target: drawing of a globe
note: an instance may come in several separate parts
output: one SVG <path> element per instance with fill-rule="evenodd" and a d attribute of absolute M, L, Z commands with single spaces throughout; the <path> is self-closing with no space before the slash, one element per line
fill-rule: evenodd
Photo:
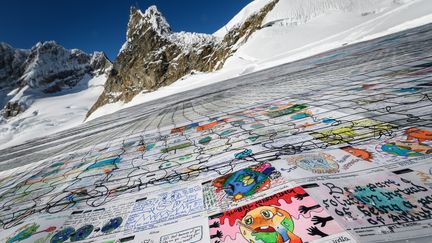
<path fill-rule="evenodd" d="M 50 242 L 53 243 L 62 243 L 68 240 L 71 235 L 75 233 L 75 229 L 71 227 L 68 227 L 58 232 L 51 238 Z"/>
<path fill-rule="evenodd" d="M 83 240 L 87 238 L 93 231 L 94 227 L 93 225 L 86 225 L 84 226 L 83 226 L 77 230 L 76 231 L 72 236 L 71 234 L 70 240 L 73 242 Z"/>
<path fill-rule="evenodd" d="M 117 218 L 113 218 L 102 227 L 101 231 L 104 233 L 109 233 L 113 231 L 119 227 L 122 223 L 123 221 L 122 217 L 115 217 Z"/>

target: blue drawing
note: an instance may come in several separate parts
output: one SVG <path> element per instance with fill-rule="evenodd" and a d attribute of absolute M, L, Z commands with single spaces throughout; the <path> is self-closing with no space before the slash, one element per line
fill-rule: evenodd
<path fill-rule="evenodd" d="M 250 156 L 253 153 L 251 149 L 245 149 L 244 151 L 237 153 L 234 155 L 236 159 L 243 159 Z"/>
<path fill-rule="evenodd" d="M 99 168 L 107 166 L 114 166 L 119 163 L 121 159 L 118 157 L 114 158 L 106 159 L 105 160 L 99 161 L 96 162 L 87 167 L 86 170 L 95 169 L 95 168 Z"/>
<path fill-rule="evenodd" d="M 305 118 L 310 117 L 310 115 L 306 113 L 298 113 L 300 114 L 296 114 L 292 116 L 291 117 L 292 120 L 297 120 Z"/>
<path fill-rule="evenodd" d="M 67 241 L 70 237 L 72 235 L 75 233 L 75 229 L 71 227 L 68 227 L 58 232 L 51 238 L 50 242 L 53 243 L 61 243 Z"/>
<path fill-rule="evenodd" d="M 94 226 L 92 225 L 86 225 L 84 226 L 83 226 L 77 230 L 76 231 L 74 234 L 72 234 L 70 238 L 71 242 L 80 241 L 85 239 L 93 232 Z"/>
<path fill-rule="evenodd" d="M 422 88 L 415 87 L 411 87 L 409 88 L 402 88 L 397 91 L 398 92 L 405 93 L 409 93 L 416 92 Z"/>
<path fill-rule="evenodd" d="M 270 178 L 272 174 L 278 175 L 280 174 L 274 170 L 276 169 L 268 163 L 264 163 L 259 165 L 243 169 L 226 175 L 218 178 L 213 181 L 212 186 L 216 187 L 217 192 L 223 190 L 227 195 L 232 196 L 234 201 L 238 200 L 264 190 L 270 188 L 271 178 Z"/>
<path fill-rule="evenodd" d="M 336 122 L 336 120 L 332 118 L 326 118 L 322 119 L 322 122 L 326 124 L 330 124 Z"/>
<path fill-rule="evenodd" d="M 110 233 L 116 229 L 121 225 L 123 221 L 122 217 L 111 218 L 102 228 L 101 231 L 102 232 L 107 234 Z"/>
<path fill-rule="evenodd" d="M 385 144 L 381 146 L 381 148 L 383 151 L 393 155 L 409 157 L 416 156 L 422 156 L 423 154 L 418 152 L 412 151 L 406 148 L 398 146 L 397 145 L 393 143 L 388 143 L 390 144 Z"/>

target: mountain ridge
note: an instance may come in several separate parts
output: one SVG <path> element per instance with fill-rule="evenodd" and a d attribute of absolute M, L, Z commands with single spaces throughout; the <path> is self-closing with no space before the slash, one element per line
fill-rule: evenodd
<path fill-rule="evenodd" d="M 274 56 L 281 60 L 278 64 L 298 59 L 297 54 L 288 55 L 290 51 L 315 54 L 332 48 L 322 45 L 318 48 L 305 48 L 312 44 L 311 39 L 317 43 L 333 37 L 333 48 L 354 42 L 370 33 L 375 34 L 383 27 L 379 19 L 391 13 L 400 11 L 412 5 L 427 5 L 425 1 L 415 0 L 290 0 L 283 1 L 273 0 L 255 0 L 246 6 L 225 25 L 211 35 L 186 32 L 173 32 L 168 23 L 156 6 L 151 6 L 143 12 L 136 8 L 132 8 L 128 25 L 126 41 L 113 65 L 113 71 L 109 76 L 103 92 L 85 117 L 91 119 L 107 112 L 111 112 L 139 97 L 149 94 L 183 80 L 195 79 L 196 74 L 208 74 L 225 72 L 230 74 L 230 69 L 241 68 L 241 71 L 235 71 L 236 75 L 252 72 L 258 68 L 260 61 L 269 60 Z M 340 43 L 335 35 L 360 27 L 364 29 L 349 36 L 341 36 L 348 41 Z M 376 26 L 361 27 L 364 23 L 377 21 Z M 311 28 L 312 23 L 324 27 L 321 31 L 319 27 Z M 226 78 L 234 76 L 230 75 L 221 75 Z M 306 27 L 304 33 L 298 31 Z M 298 36 L 289 33 L 299 32 Z M 395 25 L 386 23 L 390 28 Z M 334 31 L 341 28 L 340 33 Z M 186 45 L 184 39 L 189 40 Z M 283 58 L 278 57 L 283 54 Z"/>
<path fill-rule="evenodd" d="M 172 32 L 168 23 L 156 6 L 150 6 L 144 13 L 135 8 L 131 9 L 127 32 L 127 40 L 113 64 L 113 68 L 106 83 L 104 91 L 88 113 L 87 117 L 100 107 L 108 103 L 113 103 L 119 101 L 129 102 L 133 97 L 142 92 L 153 91 L 163 86 L 167 86 L 186 75 L 196 72 L 211 72 L 222 68 L 223 64 L 252 33 L 261 26 L 262 21 L 267 13 L 272 10 L 279 0 L 271 0 L 260 11 L 248 17 L 244 23 L 230 30 L 222 39 L 213 35 L 185 32 Z"/>
<path fill-rule="evenodd" d="M 4 73 L 0 77 L 1 92 L 4 94 L 0 112 L 6 119 L 20 114 L 30 106 L 36 93 L 41 94 L 46 94 L 55 93 L 76 86 L 79 81 L 86 75 L 95 76 L 107 71 L 112 65 L 103 52 L 96 52 L 89 54 L 77 49 L 68 50 L 54 41 L 46 41 L 44 42 L 39 42 L 30 49 L 16 49 L 5 43 L 0 43 L 0 56 L 2 59 L 0 62 L 0 73 Z"/>
<path fill-rule="evenodd" d="M 76 50 L 74 62 L 78 62 L 79 56 L 87 63 L 74 69 L 63 68 L 47 69 L 43 72 L 31 72 L 30 63 L 42 68 L 51 58 L 37 58 L 37 51 L 33 59 L 25 64 L 31 50 L 13 48 L 6 43 L 0 45 L 0 77 L 0 148 L 4 148 L 80 125 L 95 118 L 129 107 L 218 82 L 301 59 L 343 46 L 393 33 L 432 22 L 432 15 L 427 10 L 432 8 L 432 3 L 424 0 L 287 0 L 275 2 L 271 0 L 255 0 L 244 8 L 218 31 L 212 34 L 205 34 L 186 32 L 173 32 L 169 24 L 156 7 L 151 7 L 144 11 L 131 7 L 125 43 L 120 50 L 118 63 L 107 64 L 105 55 L 83 54 Z M 262 8 L 270 3 L 275 3 L 272 7 L 261 13 Z M 64 78 L 56 79 L 54 74 L 61 74 Z M 68 59 L 56 58 L 61 62 Z M 25 78 L 21 78 L 27 69 Z M 67 75 L 71 70 L 74 75 Z M 107 68 L 97 69 L 103 65 Z M 144 23 L 142 18 L 148 18 Z"/>

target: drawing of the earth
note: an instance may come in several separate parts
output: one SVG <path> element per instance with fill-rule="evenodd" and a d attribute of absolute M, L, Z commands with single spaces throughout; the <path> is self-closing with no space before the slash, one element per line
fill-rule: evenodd
<path fill-rule="evenodd" d="M 113 231 L 119 227 L 122 223 L 123 221 L 122 217 L 118 217 L 110 219 L 110 221 L 103 226 L 101 230 L 104 233 L 109 233 Z"/>
<path fill-rule="evenodd" d="M 94 227 L 93 225 L 86 225 L 84 226 L 83 226 L 77 230 L 76 231 L 75 233 L 71 235 L 70 239 L 72 242 L 79 241 L 86 239 L 93 231 Z"/>
<path fill-rule="evenodd" d="M 71 235 L 73 235 L 75 233 L 75 229 L 71 227 L 68 227 L 58 232 L 51 238 L 50 242 L 53 243 L 61 243 L 67 241 Z"/>

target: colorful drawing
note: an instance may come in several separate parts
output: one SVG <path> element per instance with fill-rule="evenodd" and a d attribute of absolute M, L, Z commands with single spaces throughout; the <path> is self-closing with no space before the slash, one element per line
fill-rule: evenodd
<path fill-rule="evenodd" d="M 406 173 L 402 175 L 405 177 L 409 177 L 407 178 L 419 181 L 425 185 L 429 187 L 429 189 L 432 189 L 432 165 L 429 165 L 431 164 L 427 162 L 423 164 L 418 164 L 412 167 L 412 171 L 407 171 L 412 173 Z"/>
<path fill-rule="evenodd" d="M 343 222 L 343 227 L 361 236 L 362 242 L 381 241 L 386 239 L 386 233 L 391 233 L 403 235 L 406 231 L 403 225 L 407 223 L 415 223 L 419 228 L 428 227 L 431 217 L 431 190 L 423 184 L 417 181 L 407 179 L 404 175 L 398 176 L 389 172 L 383 172 L 352 178 L 348 178 L 333 180 L 328 180 L 306 190 L 315 197 L 319 198 L 323 205 L 333 217 L 338 218 L 339 222 Z M 362 229 L 370 228 L 372 232 L 387 232 L 383 234 L 362 234 Z M 397 224 L 400 227 L 392 227 Z"/>
<path fill-rule="evenodd" d="M 412 93 L 416 92 L 422 88 L 420 87 L 410 87 L 406 88 L 401 88 L 395 92 L 406 93 Z"/>
<path fill-rule="evenodd" d="M 290 242 L 301 243 L 329 236 L 343 231 L 342 229 L 324 209 L 318 204 L 300 187 L 296 187 L 273 195 L 243 206 L 209 217 L 210 239 L 214 242 L 236 242 L 240 243 L 245 242 L 277 243 Z"/>
<path fill-rule="evenodd" d="M 347 147 L 340 148 L 344 151 L 351 154 L 356 157 L 360 158 L 367 161 L 371 161 L 372 157 L 373 159 L 372 153 L 368 151 L 365 149 L 356 148 L 349 146 L 345 146 Z"/>
<path fill-rule="evenodd" d="M 234 154 L 234 157 L 237 159 L 243 159 L 252 155 L 253 153 L 254 152 L 250 149 L 245 149 L 244 151 Z"/>
<path fill-rule="evenodd" d="M 89 170 L 99 168 L 109 168 L 114 167 L 122 160 L 118 157 L 114 158 L 112 158 L 99 161 L 96 162 L 87 167 L 86 170 Z"/>
<path fill-rule="evenodd" d="M 270 188 L 271 180 L 276 178 L 280 176 L 279 172 L 275 171 L 275 168 L 268 163 L 265 163 L 243 169 L 233 173 L 231 173 L 213 180 L 212 186 L 216 188 L 216 192 L 224 191 L 226 195 L 232 198 L 232 200 L 236 201 L 254 194 L 258 192 L 266 190 Z"/>
<path fill-rule="evenodd" d="M 401 141 L 396 141 L 395 144 L 396 145 L 400 147 L 408 149 L 412 151 L 418 152 L 424 154 L 431 154 L 432 152 L 432 147 L 427 144 L 415 141 L 409 141 L 399 140 Z"/>
<path fill-rule="evenodd" d="M 430 130 L 421 129 L 417 128 L 408 128 L 406 131 L 407 136 L 407 140 L 410 140 L 417 139 L 420 143 L 428 140 L 432 140 L 432 131 Z"/>
<path fill-rule="evenodd" d="M 270 206 L 263 206 L 256 208 L 246 214 L 239 223 L 240 227 L 240 231 L 244 238 L 249 242 L 261 242 L 259 241 L 268 242 L 285 242 L 300 243 L 302 242 L 301 238 L 294 234 L 294 223 L 290 214 L 281 208 Z"/>
<path fill-rule="evenodd" d="M 119 113 L 89 122 L 79 128 L 3 150 L 0 158 L 0 242 L 33 242 L 37 243 L 86 242 L 163 242 L 204 243 L 281 242 L 346 243 L 351 240 L 349 233 L 361 243 L 432 236 L 432 182 L 431 73 L 432 27 L 425 25 L 412 32 L 350 46 L 279 67 L 276 72 L 267 71 L 258 73 L 256 78 L 242 78 L 235 82 L 225 82 L 222 89 L 215 85 L 132 107 Z M 334 59 L 321 61 L 318 70 L 314 63 L 323 55 Z M 391 77 L 398 72 L 405 75 L 416 75 L 416 78 Z M 405 44 L 398 43 L 404 37 Z"/>
<path fill-rule="evenodd" d="M 355 137 L 356 133 L 352 128 L 348 127 L 340 127 L 342 128 L 337 128 L 326 131 L 322 131 L 318 133 L 312 133 L 311 135 L 318 139 L 322 140 L 332 145 L 340 144 L 352 141 Z"/>
<path fill-rule="evenodd" d="M 168 152 L 177 150 L 186 148 L 192 146 L 192 143 L 190 142 L 187 142 L 179 144 L 173 146 L 161 149 L 161 153 L 168 153 Z"/>
<path fill-rule="evenodd" d="M 62 243 L 66 241 L 75 233 L 75 229 L 71 227 L 66 227 L 58 232 L 51 238 L 50 242 L 53 243 Z"/>
<path fill-rule="evenodd" d="M 18 229 L 18 232 L 12 237 L 7 240 L 7 243 L 9 243 L 18 242 L 26 239 L 31 237 L 37 230 L 39 227 L 40 226 L 34 223 L 32 224 L 28 224 Z"/>
<path fill-rule="evenodd" d="M 178 127 L 171 129 L 171 134 L 180 133 L 181 133 L 194 128 L 199 126 L 199 123 L 195 122 L 197 123 L 192 123 L 184 126 Z"/>
<path fill-rule="evenodd" d="M 296 114 L 292 116 L 291 117 L 292 120 L 298 120 L 303 119 L 311 116 L 309 115 L 311 114 L 305 113 L 299 113 L 297 114 Z"/>
<path fill-rule="evenodd" d="M 276 118 L 278 117 L 287 115 L 295 113 L 304 109 L 308 107 L 307 105 L 301 104 L 297 104 L 281 109 L 277 109 L 271 110 L 271 111 L 266 113 L 266 115 L 272 118 Z"/>
<path fill-rule="evenodd" d="M 222 119 L 215 119 L 209 123 L 201 125 L 196 127 L 196 131 L 199 132 L 206 130 L 207 130 L 216 126 L 223 123 L 228 122 L 228 119 L 224 118 Z"/>
<path fill-rule="evenodd" d="M 382 151 L 394 155 L 407 157 L 420 156 L 424 154 L 412 150 L 408 147 L 402 146 L 397 145 L 394 141 L 393 143 L 388 143 L 381 146 Z"/>
<path fill-rule="evenodd" d="M 93 232 L 94 228 L 94 226 L 92 225 L 84 225 L 75 231 L 70 237 L 71 242 L 80 241 L 81 241 L 85 239 Z"/>
<path fill-rule="evenodd" d="M 199 143 L 200 144 L 207 145 L 212 139 L 210 136 L 207 136 L 202 138 L 198 141 Z"/>
<path fill-rule="evenodd" d="M 153 143 L 151 144 L 145 144 L 138 147 L 137 151 L 144 152 L 149 151 L 156 145 Z"/>
<path fill-rule="evenodd" d="M 331 118 L 327 117 L 323 119 L 322 118 L 321 122 L 327 124 L 331 124 L 337 121 L 338 120 Z"/>
<path fill-rule="evenodd" d="M 266 242 L 284 242 L 301 243 L 302 241 L 298 236 L 293 233 L 294 229 L 294 223 L 289 213 L 282 209 L 270 206 L 263 206 L 254 209 L 246 214 L 240 222 L 240 231 L 244 238 L 249 242 L 257 242 L 261 241 Z"/>
<path fill-rule="evenodd" d="M 333 128 L 325 129 L 309 134 L 318 139 L 325 142 L 330 145 L 336 145 L 348 143 L 355 141 L 360 141 L 366 139 L 370 139 L 376 137 L 380 137 L 389 134 L 395 127 L 394 125 L 377 121 L 370 119 L 365 118 L 347 122 L 342 122 Z"/>
<path fill-rule="evenodd" d="M 108 222 L 102 227 L 101 232 L 106 233 L 110 233 L 116 229 L 121 225 L 123 221 L 122 217 L 118 217 L 114 218 L 109 220 L 111 221 Z"/>
<path fill-rule="evenodd" d="M 37 231 L 40 227 L 40 225 L 35 223 L 31 223 L 33 224 L 27 224 L 17 229 L 16 233 L 12 236 L 8 238 L 6 242 L 9 243 L 11 243 L 23 241 L 33 236 L 34 235 L 44 232 L 51 232 L 55 230 L 57 228 L 53 226 L 46 229 L 45 230 Z"/>
<path fill-rule="evenodd" d="M 297 155 L 291 156 L 287 159 L 290 164 L 295 165 L 303 169 L 317 174 L 330 173 L 337 173 L 339 170 L 339 164 L 337 163 L 332 155 L 325 153 L 316 153 L 312 154 Z"/>

